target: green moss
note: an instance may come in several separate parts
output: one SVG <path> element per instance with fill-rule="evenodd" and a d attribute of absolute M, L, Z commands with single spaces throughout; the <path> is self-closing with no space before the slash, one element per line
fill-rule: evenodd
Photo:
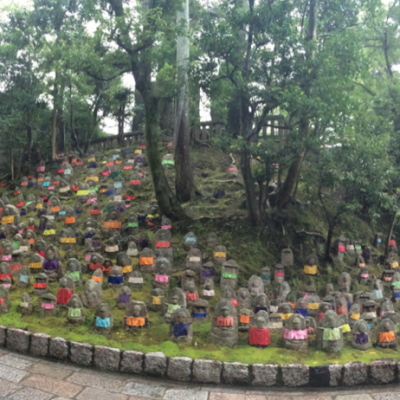
<path fill-rule="evenodd" d="M 369 289 L 357 283 L 358 269 L 352 266 L 354 259 L 346 256 L 344 260 L 333 264 L 321 262 L 316 277 L 304 276 L 302 263 L 308 254 L 315 251 L 323 255 L 324 242 L 315 242 L 311 236 L 298 236 L 297 231 L 319 231 L 326 237 L 328 227 L 319 203 L 304 203 L 307 187 L 300 181 L 297 196 L 303 203 L 289 206 L 278 214 L 268 209 L 262 230 L 255 230 L 246 220 L 247 212 L 241 205 L 245 199 L 243 183 L 240 177 L 237 183 L 226 178 L 226 171 L 230 163 L 229 157 L 218 150 L 194 146 L 191 155 L 196 187 L 200 190 L 203 196 L 185 204 L 185 211 L 194 219 L 173 224 L 174 271 L 171 278 L 171 287 L 180 286 L 180 277 L 185 267 L 186 251 L 183 247 L 183 237 L 189 231 L 193 231 L 196 235 L 205 260 L 212 260 L 212 249 L 206 247 L 207 234 L 216 232 L 221 243 L 227 247 L 228 259 L 233 258 L 240 266 L 239 285 L 245 286 L 249 278 L 264 266 L 274 267 L 280 260 L 280 253 L 283 248 L 290 246 L 294 252 L 295 267 L 285 269 L 285 277 L 293 291 L 300 293 L 306 284 L 313 284 L 322 296 L 325 292 L 326 284 L 331 281 L 337 289 L 336 281 L 339 274 L 344 271 L 349 272 L 352 277 L 352 292 Z M 33 332 L 44 332 L 54 337 L 60 336 L 70 340 L 145 352 L 162 351 L 168 356 L 186 356 L 196 359 L 200 358 L 249 363 L 282 363 L 301 362 L 312 366 L 330 363 L 344 363 L 352 361 L 369 362 L 376 359 L 385 358 L 399 360 L 399 352 L 395 350 L 384 350 L 377 348 L 364 352 L 353 349 L 350 343 L 350 336 L 346 336 L 344 350 L 338 354 L 328 354 L 316 348 L 315 339 L 311 337 L 308 351 L 301 353 L 282 348 L 282 340 L 277 334 L 271 334 L 271 345 L 263 350 L 248 346 L 248 333 L 239 333 L 239 344 L 233 349 L 216 346 L 210 342 L 211 317 L 204 323 L 193 323 L 193 342 L 176 344 L 169 341 L 169 327 L 158 313 L 149 312 L 150 327 L 133 334 L 122 329 L 123 311 L 116 308 L 117 292 L 103 286 L 103 299 L 111 306 L 115 326 L 107 337 L 95 333 L 93 329 L 94 310 L 85 310 L 86 320 L 82 326 L 71 326 L 66 319 L 66 310 L 51 318 L 39 318 L 39 299 L 33 295 L 33 287 L 26 290 L 32 297 L 35 310 L 32 316 L 22 316 L 17 308 L 24 290 L 13 287 L 9 294 L 12 304 L 10 312 L 0 317 L 0 323 L 6 326 L 27 329 Z M 370 243 L 376 231 L 382 231 L 385 221 L 375 227 L 357 215 L 346 214 L 341 217 L 335 230 L 335 235 L 345 234 L 349 238 L 361 240 L 365 244 Z M 131 210 L 141 213 L 154 194 L 152 179 L 146 176 L 140 189 L 135 190 L 136 199 Z M 132 290 L 132 298 L 147 303 L 152 286 L 152 277 L 145 274 L 143 290 Z M 221 266 L 216 264 L 216 277 L 215 298 L 209 302 L 211 310 L 220 298 L 219 281 Z M 81 181 L 85 178 L 86 168 L 74 168 L 74 181 Z M 174 169 L 167 169 L 166 174 L 170 184 L 174 187 Z M 384 267 L 376 264 L 369 271 L 379 277 Z M 99 194 L 99 202 L 103 211 L 108 203 L 109 198 Z M 212 196 L 216 190 L 225 190 L 225 196 L 217 201 Z M 103 155 L 112 156 L 115 152 L 111 150 L 97 156 L 99 172 L 102 167 L 100 161 Z M 154 241 L 154 233 L 144 223 L 139 228 L 148 232 L 150 239 Z M 84 248 L 76 246 L 76 255 L 81 261 L 84 257 Z M 84 213 L 79 218 L 80 223 L 89 216 L 89 207 L 84 206 Z M 59 284 L 49 284 L 50 292 L 55 295 Z M 36 217 L 35 211 L 22 218 L 25 223 L 32 217 Z M 72 208 L 76 202 L 75 198 L 63 202 Z M 126 181 L 132 172 L 123 170 L 122 175 Z M 22 187 L 21 192 L 26 196 L 32 191 Z M 138 258 L 132 258 L 133 267 L 138 267 Z M 78 286 L 75 293 L 83 294 L 83 286 Z M 57 222 L 57 230 L 64 228 L 64 222 Z M 65 252 L 60 246 L 60 253 L 63 260 Z M 313 174 L 304 166 L 304 174 Z M 162 156 L 167 152 L 167 148 L 161 148 Z M 389 286 L 385 283 L 385 292 L 389 293 Z M 373 249 L 375 256 L 379 257 L 380 253 Z M 84 280 L 90 279 L 90 275 L 85 275 Z M 11 195 L 10 203 L 16 203 Z"/>

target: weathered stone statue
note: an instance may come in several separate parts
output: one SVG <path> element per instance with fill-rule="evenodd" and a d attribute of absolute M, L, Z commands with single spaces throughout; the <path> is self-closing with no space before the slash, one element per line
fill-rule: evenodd
<path fill-rule="evenodd" d="M 76 325 L 80 325 L 84 323 L 85 321 L 85 316 L 82 303 L 78 295 L 74 293 L 68 303 L 68 306 L 67 321 L 72 324 Z"/>
<path fill-rule="evenodd" d="M 148 325 L 148 318 L 147 309 L 145 303 L 140 301 L 133 301 L 127 305 L 125 309 L 125 315 L 123 321 L 123 325 L 125 329 L 131 332 L 134 332 L 139 329 L 146 328 Z"/>
<path fill-rule="evenodd" d="M 153 282 L 153 287 L 156 288 L 162 289 L 164 291 L 168 291 L 170 286 L 170 282 L 169 282 L 171 270 L 171 265 L 170 261 L 166 258 L 158 258 L 156 261 L 155 268 L 155 272 Z"/>
<path fill-rule="evenodd" d="M 233 260 L 229 260 L 224 263 L 221 270 L 221 279 L 220 284 L 221 288 L 226 285 L 230 286 L 231 287 L 235 290 L 237 286 L 238 280 L 239 267 L 237 263 Z"/>
<path fill-rule="evenodd" d="M 283 337 L 284 344 L 285 348 L 292 350 L 300 351 L 304 351 L 308 349 L 308 337 L 306 325 L 306 321 L 302 315 L 298 314 L 292 314 L 286 322 Z"/>
<path fill-rule="evenodd" d="M 284 266 L 281 264 L 277 264 L 275 267 L 274 281 L 278 284 L 282 284 L 283 283 L 285 279 Z"/>
<path fill-rule="evenodd" d="M 334 311 L 328 309 L 318 324 L 317 337 L 317 342 L 318 348 L 322 349 L 329 352 L 339 352 L 343 347 L 343 335 L 341 327 L 342 323 L 340 319 Z"/>
<path fill-rule="evenodd" d="M 140 254 L 139 265 L 140 263 L 141 272 L 146 273 L 150 273 L 154 271 L 155 267 L 155 264 L 154 251 L 147 247 L 143 249 L 143 250 Z"/>
<path fill-rule="evenodd" d="M 118 266 L 113 266 L 109 274 L 108 281 L 108 285 L 110 288 L 117 289 L 121 288 L 123 285 L 124 281 L 122 268 Z"/>
<path fill-rule="evenodd" d="M 46 249 L 45 254 L 45 258 L 42 265 L 42 272 L 46 274 L 50 283 L 58 281 L 61 277 L 62 275 L 62 271 L 61 266 L 59 261 L 56 257 L 56 253 L 54 247 L 50 246 Z"/>
<path fill-rule="evenodd" d="M 128 279 L 128 286 L 133 289 L 141 289 L 143 285 L 143 278 L 140 272 L 136 270 L 132 272 Z"/>
<path fill-rule="evenodd" d="M 186 259 L 186 268 L 188 268 L 195 271 L 199 271 L 202 270 L 202 257 L 201 250 L 197 248 L 193 247 L 188 251 Z"/>
<path fill-rule="evenodd" d="M 216 245 L 218 246 L 215 246 L 213 254 L 213 260 L 217 263 L 221 265 L 223 265 L 226 261 L 227 254 L 227 250 L 225 246 L 220 245 Z"/>
<path fill-rule="evenodd" d="M 126 309 L 130 301 L 131 295 L 131 291 L 129 287 L 128 286 L 124 286 L 120 289 L 119 294 L 117 300 L 117 308 L 122 309 Z"/>
<path fill-rule="evenodd" d="M 186 298 L 185 294 L 182 290 L 178 288 L 174 288 L 169 292 L 168 297 L 165 302 L 163 306 L 164 317 L 166 322 L 166 323 L 170 323 L 171 319 L 171 317 L 174 311 L 181 308 L 186 308 Z"/>
<path fill-rule="evenodd" d="M 52 317 L 56 315 L 56 310 L 55 305 L 56 307 L 57 298 L 53 295 L 49 293 L 46 293 L 41 295 L 40 299 L 41 305 L 40 316 L 43 317 Z"/>
<path fill-rule="evenodd" d="M 218 345 L 227 346 L 233 346 L 237 344 L 238 338 L 238 322 L 236 309 L 230 301 L 225 299 L 221 299 L 215 307 L 211 330 L 210 336 L 211 342 Z"/>
<path fill-rule="evenodd" d="M 93 322 L 97 333 L 105 335 L 108 334 L 113 326 L 113 317 L 111 313 L 111 311 L 108 304 L 106 303 L 101 303 L 97 308 L 95 313 L 95 317 Z"/>
<path fill-rule="evenodd" d="M 251 298 L 249 290 L 245 288 L 242 288 L 237 291 L 237 306 L 241 308 L 251 309 Z"/>
<path fill-rule="evenodd" d="M 154 311 L 162 311 L 164 306 L 165 299 L 164 298 L 164 292 L 160 289 L 155 289 L 151 290 L 149 297 L 149 310 Z M 185 297 L 183 293 L 182 291 L 183 297 Z"/>
<path fill-rule="evenodd" d="M 193 338 L 193 334 L 192 319 L 189 311 L 185 308 L 181 308 L 174 311 L 171 316 L 170 331 L 170 340 L 174 342 L 191 342 Z"/>
<path fill-rule="evenodd" d="M 310 275 L 314 275 L 317 273 L 318 259 L 317 255 L 314 253 L 310 254 L 305 261 L 304 266 L 304 270 L 305 274 Z"/>
<path fill-rule="evenodd" d="M 256 296 L 262 293 L 264 293 L 264 283 L 262 278 L 258 276 L 254 275 L 252 276 L 251 276 L 248 282 L 248 289 L 250 293 L 252 296 Z"/>
<path fill-rule="evenodd" d="M 352 346 L 359 350 L 365 351 L 372 348 L 372 343 L 370 339 L 370 330 L 366 321 L 358 319 L 354 324 L 352 330 Z"/>
<path fill-rule="evenodd" d="M 387 318 L 383 318 L 380 322 L 377 329 L 378 333 L 377 343 L 378 347 L 385 348 L 397 348 L 397 338 L 395 332 L 395 328 L 393 323 L 391 319 Z"/>
<path fill-rule="evenodd" d="M 188 251 L 193 247 L 196 247 L 197 245 L 197 239 L 194 233 L 192 232 L 190 232 L 185 235 L 183 244 L 184 248 Z"/>
<path fill-rule="evenodd" d="M 48 279 L 47 275 L 43 273 L 40 273 L 34 276 L 35 283 L 34 281 L 34 289 L 33 293 L 38 296 L 40 296 L 43 294 L 48 292 L 47 283 L 48 283 Z"/>
<path fill-rule="evenodd" d="M 98 307 L 102 302 L 103 301 L 103 297 L 101 287 L 96 282 L 92 280 L 89 280 L 85 283 L 84 292 L 81 296 L 81 299 L 83 304 L 85 308 L 94 309 Z"/>
<path fill-rule="evenodd" d="M 268 312 L 261 310 L 255 314 L 255 315 L 251 320 L 251 324 L 249 334 L 249 344 L 256 347 L 260 349 L 267 347 L 270 343 L 270 334 L 268 326 L 269 322 Z"/>
<path fill-rule="evenodd" d="M 60 281 L 60 287 L 57 293 L 57 305 L 61 308 L 67 308 L 69 301 L 74 293 L 75 287 L 74 283 L 71 277 L 67 275 L 65 275 Z"/>
<path fill-rule="evenodd" d="M 294 264 L 294 259 L 292 250 L 290 248 L 286 248 L 282 250 L 281 255 L 281 264 L 283 267 L 288 266 L 293 266 Z"/>
<path fill-rule="evenodd" d="M 21 312 L 22 315 L 31 315 L 33 310 L 33 304 L 31 299 L 29 295 L 25 292 L 24 292 L 21 298 L 21 300 L 20 304 L 18 308 L 19 312 Z"/>

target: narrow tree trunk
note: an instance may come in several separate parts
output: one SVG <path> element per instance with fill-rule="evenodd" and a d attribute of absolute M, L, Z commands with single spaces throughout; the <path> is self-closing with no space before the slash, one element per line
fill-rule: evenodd
<path fill-rule="evenodd" d="M 243 150 L 240 159 L 241 170 L 244 181 L 246 194 L 247 206 L 249 212 L 249 216 L 253 225 L 256 225 L 260 223 L 260 214 L 257 203 L 255 194 L 255 190 L 254 186 L 253 177 L 250 164 L 250 155 L 247 150 Z"/>
<path fill-rule="evenodd" d="M 286 178 L 282 186 L 278 191 L 276 206 L 280 209 L 282 207 L 290 201 L 292 192 L 298 179 L 300 171 L 300 167 L 302 163 L 304 152 L 302 152 L 292 163 L 289 168 Z"/>
<path fill-rule="evenodd" d="M 331 243 L 333 235 L 335 224 L 336 226 L 335 222 L 331 222 L 333 223 L 329 223 L 328 233 L 327 237 L 327 241 L 325 251 L 325 260 L 329 260 L 330 258 L 330 251 Z"/>
<path fill-rule="evenodd" d="M 122 106 L 120 108 L 120 113 L 119 113 L 117 118 L 118 120 L 118 137 L 117 139 L 120 146 L 124 145 L 123 144 L 124 136 L 124 124 L 125 108 L 126 107 Z"/>
<path fill-rule="evenodd" d="M 30 112 L 28 109 L 27 118 L 27 151 L 28 165 L 28 169 L 30 172 L 32 161 L 31 147 L 32 145 L 32 136 L 31 119 Z"/>
<path fill-rule="evenodd" d="M 14 180 L 14 164 L 13 151 L 11 148 L 11 179 Z"/>
<path fill-rule="evenodd" d="M 150 169 L 152 174 L 156 197 L 161 213 L 174 220 L 183 220 L 187 218 L 180 205 L 177 201 L 169 185 L 161 162 L 161 158 L 158 146 L 158 135 L 157 100 L 150 95 L 148 99 L 144 98 L 145 106 L 145 127 L 146 145 Z"/>
<path fill-rule="evenodd" d="M 189 23 L 189 0 L 184 0 L 183 7 L 183 12 L 177 12 L 177 23 L 180 24 L 182 18 L 186 23 L 185 35 L 177 38 L 177 77 L 180 88 L 176 109 L 174 136 L 175 158 L 175 169 L 176 175 L 175 179 L 176 195 L 178 200 L 182 203 L 189 201 L 194 191 L 193 178 L 190 162 L 189 148 L 190 140 L 189 103 L 188 69 L 189 63 L 189 39 L 188 35 Z"/>
<path fill-rule="evenodd" d="M 143 100 L 142 96 L 139 91 L 135 90 L 134 96 L 135 98 L 135 108 L 136 108 L 134 117 L 132 123 L 132 132 L 137 131 L 141 129 L 144 121 L 144 110 L 137 109 L 139 108 L 137 107 L 143 106 Z"/>
<path fill-rule="evenodd" d="M 385 255 L 386 259 L 388 257 L 389 249 L 389 243 L 393 230 L 396 218 L 397 212 L 394 212 L 391 218 L 391 223 L 390 221 L 389 229 L 387 237 L 387 239 L 385 247 Z"/>
<path fill-rule="evenodd" d="M 55 104 L 55 100 L 54 103 L 52 114 L 52 158 L 54 162 L 57 158 L 56 149 L 56 143 L 57 123 L 57 110 Z"/>

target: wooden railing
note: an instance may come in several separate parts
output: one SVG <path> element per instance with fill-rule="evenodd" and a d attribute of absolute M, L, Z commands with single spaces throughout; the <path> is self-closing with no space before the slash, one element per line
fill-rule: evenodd
<path fill-rule="evenodd" d="M 280 142 L 284 142 L 289 130 L 285 125 L 283 116 L 272 116 L 268 118 L 267 124 L 263 126 L 258 136 L 254 136 L 253 141 L 257 142 L 263 139 L 272 139 Z M 134 131 L 136 132 L 125 133 L 122 146 L 118 142 L 118 136 L 110 136 L 96 139 L 92 141 L 91 146 L 95 148 L 96 151 L 104 151 L 119 147 L 125 147 L 126 147 L 143 139 L 144 131 Z M 191 129 L 191 143 L 198 142 L 207 142 L 211 139 L 224 134 L 226 129 L 224 124 L 221 122 L 210 122 L 201 122 L 200 125 Z M 162 138 L 167 142 L 168 138 Z"/>

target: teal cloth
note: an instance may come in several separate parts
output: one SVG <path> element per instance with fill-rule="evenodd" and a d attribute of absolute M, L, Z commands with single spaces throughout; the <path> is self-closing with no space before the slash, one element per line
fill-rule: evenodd
<path fill-rule="evenodd" d="M 97 327 L 106 328 L 110 328 L 110 318 L 105 318 L 103 319 L 99 317 L 96 317 L 96 325 Z"/>

